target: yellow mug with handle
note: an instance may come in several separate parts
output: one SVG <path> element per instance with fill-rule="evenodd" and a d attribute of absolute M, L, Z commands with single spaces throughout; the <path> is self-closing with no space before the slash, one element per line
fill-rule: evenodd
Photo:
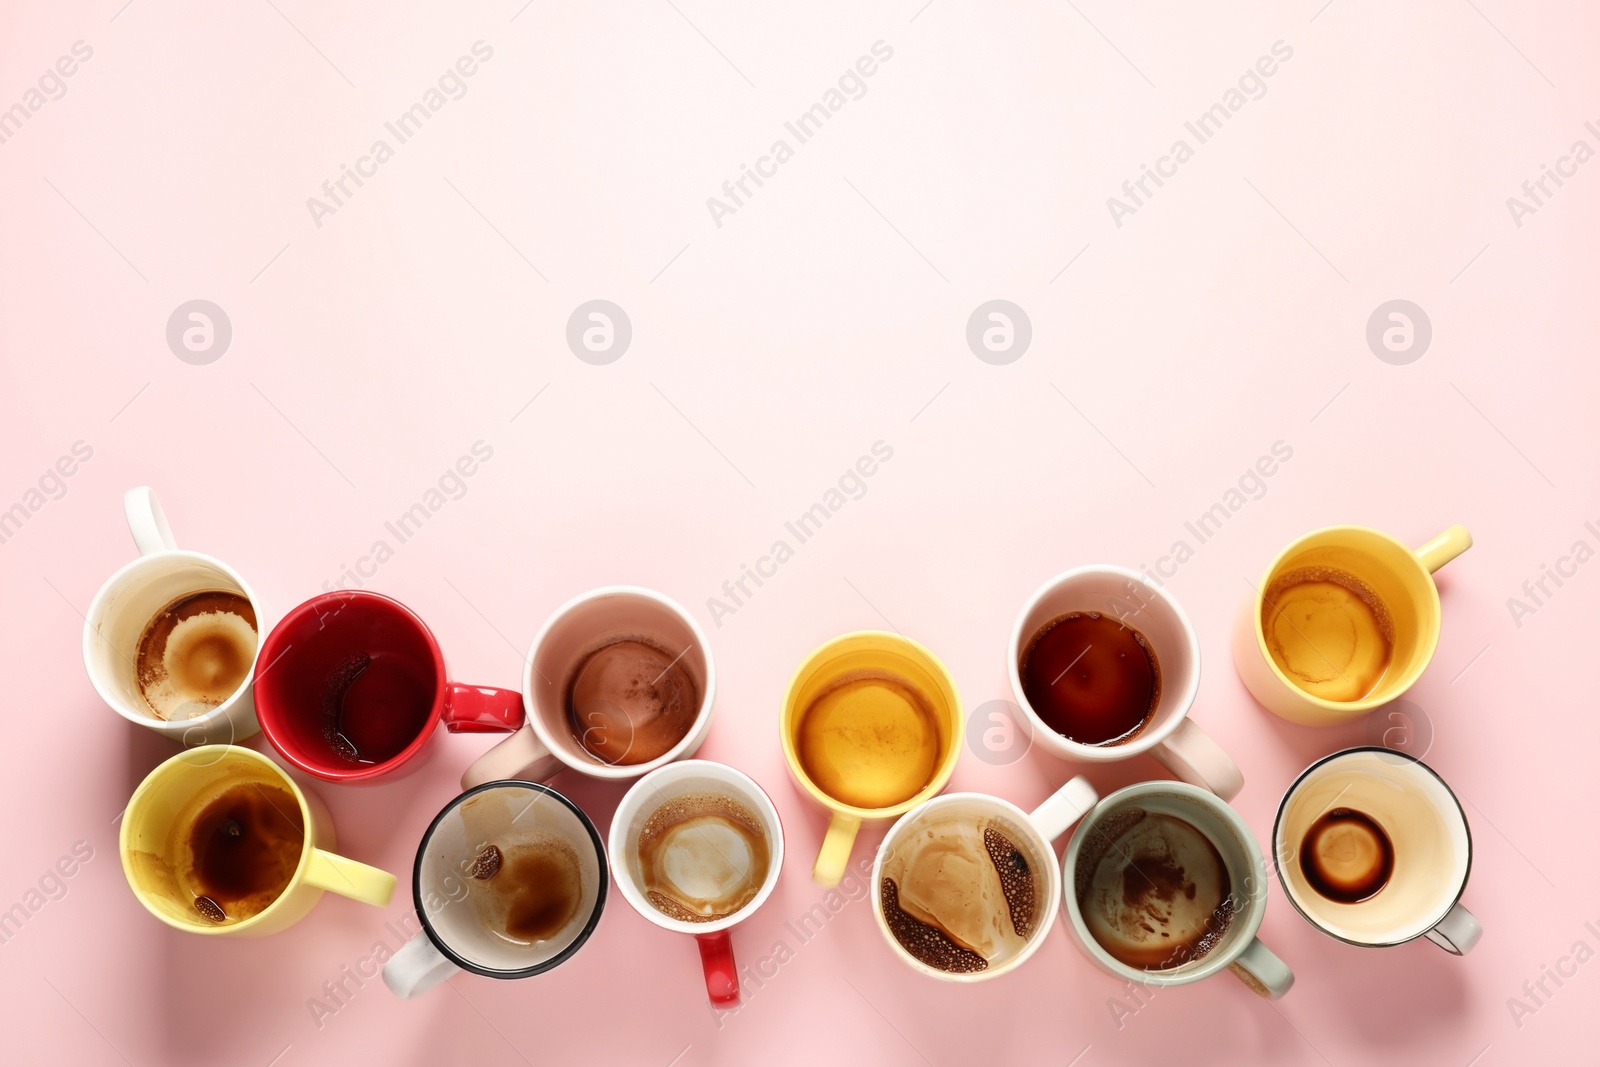
<path fill-rule="evenodd" d="M 817 648 L 802 664 L 791 681 L 781 712 L 780 730 L 786 762 L 799 788 L 832 814 L 813 872 L 815 882 L 831 887 L 841 880 L 862 822 L 893 820 L 942 791 L 954 771 L 962 735 L 960 700 L 945 668 L 925 646 L 895 633 L 866 631 L 842 635 Z"/>
<path fill-rule="evenodd" d="M 1415 550 L 1387 534 L 1366 527 L 1342 526 L 1317 530 L 1296 540 L 1274 559 L 1246 601 L 1235 623 L 1232 644 L 1235 664 L 1243 683 L 1259 703 L 1284 719 L 1307 725 L 1334 725 L 1352 721 L 1403 695 L 1420 676 L 1435 654 L 1441 627 L 1441 603 L 1432 574 L 1473 545 L 1469 531 L 1455 524 Z M 1306 662 L 1303 670 L 1286 669 L 1274 656 L 1265 613 L 1289 598 L 1274 595 L 1274 588 L 1293 585 L 1300 578 L 1344 586 L 1350 594 L 1341 607 L 1339 597 L 1305 600 L 1298 616 L 1282 610 L 1272 623 L 1280 650 L 1286 635 Z M 1362 626 L 1374 627 L 1388 644 L 1386 663 L 1365 638 Z M 1370 687 L 1344 685 L 1348 678 L 1382 670 Z M 1360 693 L 1349 699 L 1335 699 L 1326 694 L 1343 688 Z"/>
<path fill-rule="evenodd" d="M 303 918 L 328 890 L 376 906 L 388 905 L 397 880 L 392 874 L 333 853 L 335 838 L 330 814 L 319 798 L 299 787 L 275 762 L 250 749 L 225 744 L 189 748 L 156 767 L 135 791 L 125 811 L 120 832 L 120 854 L 125 875 L 136 897 L 158 919 L 181 930 L 207 935 L 258 936 L 278 932 Z M 245 918 L 215 921 L 205 909 L 225 910 L 213 900 L 201 905 L 193 883 L 193 846 L 183 838 L 191 835 L 204 810 L 233 790 L 253 788 L 247 799 L 267 808 L 269 818 L 287 827 L 298 814 L 302 834 L 297 861 L 284 886 L 266 906 Z M 275 810 L 285 796 L 298 806 L 298 812 Z"/>

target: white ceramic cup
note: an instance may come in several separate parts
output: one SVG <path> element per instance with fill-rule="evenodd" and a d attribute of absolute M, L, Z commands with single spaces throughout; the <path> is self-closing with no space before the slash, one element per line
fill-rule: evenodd
<path fill-rule="evenodd" d="M 871 878 L 874 917 L 881 934 L 898 957 L 911 968 L 931 977 L 957 983 L 975 983 L 1009 973 L 1030 958 L 1043 942 L 1058 913 L 1061 899 L 1060 878 L 1051 844 L 1096 804 L 1097 794 L 1085 778 L 1075 776 L 1030 813 L 998 797 L 977 793 L 950 793 L 929 799 L 906 813 L 890 829 L 878 849 Z M 1033 890 L 1035 909 L 1027 939 L 1022 948 L 1001 962 L 973 971 L 951 973 L 925 963 L 908 951 L 893 934 L 884 913 L 883 886 L 885 864 L 907 841 L 930 823 L 954 818 L 1000 829 L 1019 850 L 1035 878 Z"/>
<path fill-rule="evenodd" d="M 1148 987 L 1182 985 L 1202 980 L 1227 969 L 1254 991 L 1267 999 L 1278 999 L 1292 987 L 1294 977 L 1290 969 L 1257 936 L 1267 905 L 1266 862 L 1246 822 L 1229 806 L 1208 790 L 1187 783 L 1154 781 L 1132 785 L 1106 796 L 1080 823 L 1065 853 L 1062 868 L 1068 927 L 1083 953 L 1110 974 Z M 1203 834 L 1217 850 L 1227 870 L 1234 912 L 1220 940 L 1205 954 L 1167 970 L 1144 969 L 1121 962 L 1100 945 L 1087 926 L 1076 893 L 1080 864 L 1098 861 L 1086 848 L 1107 820 L 1134 809 L 1177 817 Z M 1094 873 L 1086 869 L 1082 874 L 1086 878 Z"/>
<path fill-rule="evenodd" d="M 191 718 L 168 720 L 157 717 L 140 692 L 135 667 L 140 639 L 155 615 L 176 600 L 195 593 L 223 590 L 245 597 L 255 607 L 258 651 L 268 625 L 261 604 L 241 575 L 222 561 L 201 553 L 178 549 L 163 509 L 150 487 L 137 487 L 124 494 L 124 511 L 140 556 L 114 573 L 97 592 L 85 616 L 82 644 L 84 663 L 92 684 L 103 700 L 124 718 L 188 746 L 236 742 L 258 732 L 253 696 L 256 662 L 254 657 L 243 682 L 232 696 L 214 708 Z"/>
<path fill-rule="evenodd" d="M 709 734 L 715 695 L 715 670 L 706 636 L 685 609 L 665 595 L 642 587 L 614 586 L 589 591 L 563 604 L 547 619 L 535 637 L 525 661 L 523 693 L 527 717 L 526 724 L 467 768 L 461 779 L 463 790 L 500 779 L 545 780 L 567 767 L 597 778 L 619 780 L 636 778 L 666 764 L 693 756 Z M 591 652 L 628 637 L 669 649 L 693 680 L 702 699 L 691 729 L 671 750 L 652 760 L 631 764 L 605 762 L 584 748 L 575 736 L 567 711 L 567 690 L 579 666 Z"/>
<path fill-rule="evenodd" d="M 1198 690 L 1201 649 L 1190 621 L 1175 599 L 1131 569 L 1108 565 L 1091 565 L 1068 570 L 1042 585 L 1023 607 L 1015 622 L 1008 649 L 1008 671 L 1014 697 L 1028 718 L 1035 743 L 1056 757 L 1097 763 L 1123 760 L 1147 752 L 1182 781 L 1205 787 L 1228 801 L 1242 789 L 1244 779 L 1238 765 L 1188 716 Z M 1156 657 L 1160 674 L 1160 690 L 1156 709 L 1145 727 L 1126 742 L 1099 745 L 1083 744 L 1067 738 L 1046 724 L 1027 699 L 1021 679 L 1021 658 L 1033 638 L 1048 622 L 1073 612 L 1104 614 L 1143 635 Z"/>
<path fill-rule="evenodd" d="M 1381 747 L 1362 747 L 1337 752 L 1309 766 L 1289 789 L 1281 802 L 1274 826 L 1274 862 L 1290 902 L 1313 926 L 1346 943 L 1369 947 L 1386 947 L 1425 937 L 1450 953 L 1463 956 L 1482 938 L 1482 924 L 1459 903 L 1470 873 L 1472 846 L 1467 820 L 1457 798 L 1435 771 L 1413 757 Z M 1335 807 L 1359 811 L 1377 822 L 1393 847 L 1393 869 L 1386 884 L 1374 895 L 1355 904 L 1328 900 L 1313 889 L 1301 868 L 1299 848 L 1313 822 Z"/>
<path fill-rule="evenodd" d="M 508 781 L 490 783 L 457 796 L 434 818 L 419 844 L 413 872 L 413 903 L 423 928 L 384 964 L 383 981 L 402 1000 L 420 996 L 462 970 L 497 979 L 521 979 L 549 971 L 573 956 L 593 933 L 603 913 L 609 882 L 602 840 L 591 820 L 566 797 L 540 782 Z M 564 840 L 577 855 L 582 896 L 571 918 L 553 936 L 533 944 L 517 944 L 486 925 L 469 899 L 467 885 L 477 858 L 489 844 L 531 834 L 549 834 Z"/>
<path fill-rule="evenodd" d="M 657 768 L 636 782 L 623 798 L 611 822 L 608 850 L 614 883 L 628 903 L 646 919 L 664 929 L 696 937 L 708 996 L 714 1004 L 725 1005 L 739 1001 L 738 971 L 730 936 L 731 928 L 751 916 L 768 899 L 777 883 L 783 862 L 783 832 L 777 810 L 765 792 L 748 776 L 723 764 L 701 760 L 686 760 Z M 679 796 L 710 793 L 729 797 L 760 821 L 769 850 L 766 874 L 752 899 L 736 912 L 710 922 L 690 922 L 673 918 L 649 903 L 637 843 L 650 815 Z"/>

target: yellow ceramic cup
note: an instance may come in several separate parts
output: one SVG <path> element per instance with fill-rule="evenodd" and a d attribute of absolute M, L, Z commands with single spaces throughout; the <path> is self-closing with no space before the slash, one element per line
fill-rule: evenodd
<path fill-rule="evenodd" d="M 120 852 L 124 873 L 136 897 L 155 916 L 173 927 L 198 934 L 256 936 L 277 932 L 297 922 L 316 904 L 326 889 L 377 906 L 388 905 L 397 879 L 391 874 L 332 853 L 335 844 L 332 820 L 320 799 L 302 789 L 270 759 L 250 749 L 222 744 L 188 749 L 161 764 L 149 774 L 134 793 L 124 813 L 120 837 Z M 287 887 L 270 905 L 256 915 L 234 923 L 214 924 L 197 912 L 192 894 L 180 886 L 174 866 L 176 821 L 201 798 L 237 784 L 253 782 L 286 790 L 298 800 L 306 834 L 299 863 Z"/>
<path fill-rule="evenodd" d="M 1331 725 L 1349 722 L 1402 695 L 1419 677 L 1434 656 L 1440 633 L 1441 605 L 1432 573 L 1472 546 L 1471 535 L 1464 526 L 1454 525 L 1416 550 L 1379 531 L 1357 526 L 1330 527 L 1312 532 L 1295 541 L 1272 562 L 1244 604 L 1235 625 L 1232 644 L 1236 668 L 1248 691 L 1267 709 L 1288 720 L 1308 725 Z M 1353 575 L 1369 587 L 1386 606 L 1394 629 L 1389 666 L 1374 688 L 1359 700 L 1333 701 L 1304 691 L 1277 666 L 1269 650 L 1262 623 L 1264 595 L 1277 577 L 1294 569 L 1328 567 Z"/>
<path fill-rule="evenodd" d="M 843 635 L 824 644 L 805 660 L 791 681 L 781 712 L 780 731 L 788 768 L 800 788 L 831 813 L 831 821 L 812 872 L 815 882 L 830 887 L 840 882 L 862 821 L 895 819 L 943 790 L 952 775 L 957 760 L 962 729 L 960 702 L 951 679 L 939 660 L 925 647 L 898 634 L 869 631 Z M 860 807 L 833 797 L 810 778 L 799 756 L 798 741 L 802 717 L 817 697 L 845 678 L 862 675 L 887 676 L 901 680 L 919 691 L 930 702 L 938 735 L 933 774 L 923 788 L 905 800 L 887 807 Z"/>

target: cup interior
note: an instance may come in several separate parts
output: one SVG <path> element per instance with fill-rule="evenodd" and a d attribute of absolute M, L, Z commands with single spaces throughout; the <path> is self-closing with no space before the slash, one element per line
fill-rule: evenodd
<path fill-rule="evenodd" d="M 896 822 L 880 845 L 873 869 L 871 892 L 875 917 L 881 933 L 898 956 L 914 969 L 941 979 L 967 983 L 986 980 L 1009 972 L 1031 956 L 1051 928 L 1060 905 L 1060 876 L 1053 849 L 1021 808 L 995 797 L 976 793 L 953 793 L 926 801 Z M 954 972 L 935 968 L 914 957 L 891 931 L 885 914 L 883 881 L 899 854 L 915 848 L 919 838 L 935 828 L 953 823 L 997 830 L 1020 851 L 1034 877 L 1030 932 L 1023 947 L 1004 959 L 990 962 L 982 971 Z M 1003 910 L 1008 902 L 1003 897 L 994 903 Z M 1000 922 L 1008 921 L 1009 916 L 1001 916 Z"/>
<path fill-rule="evenodd" d="M 88 673 L 99 694 L 120 713 L 135 721 L 153 723 L 167 722 L 155 714 L 140 691 L 136 668 L 140 638 L 157 614 L 177 600 L 200 592 L 223 591 L 245 597 L 255 610 L 258 627 L 265 624 L 260 607 L 240 576 L 218 561 L 200 554 L 175 550 L 140 557 L 119 570 L 100 591 L 87 617 L 84 652 Z M 239 688 L 226 702 L 188 721 L 207 719 L 218 714 L 251 684 L 261 645 L 258 630 L 257 655 Z"/>
<path fill-rule="evenodd" d="M 1294 906 L 1314 925 L 1347 942 L 1372 946 L 1397 944 L 1418 937 L 1443 919 L 1463 893 L 1470 865 L 1470 832 L 1459 802 L 1437 774 L 1420 761 L 1385 749 L 1365 748 L 1338 753 L 1308 768 L 1282 800 L 1274 829 L 1274 858 L 1281 882 Z M 1393 868 L 1387 883 L 1373 896 L 1356 904 L 1328 900 L 1313 888 L 1301 867 L 1301 847 L 1308 830 L 1323 813 L 1343 807 L 1364 813 L 1377 822 L 1393 846 Z"/>
<path fill-rule="evenodd" d="M 803 664 L 791 682 L 782 713 L 780 728 L 786 758 L 794 775 L 831 808 L 869 818 L 899 816 L 940 791 L 949 780 L 958 757 L 962 727 L 960 703 L 952 681 L 938 660 L 924 647 L 895 633 L 863 632 L 838 637 L 815 651 Z M 847 677 L 876 674 L 900 678 L 922 694 L 931 705 L 938 734 L 939 755 L 932 778 L 917 795 L 890 807 L 873 809 L 859 808 L 829 796 L 807 773 L 799 757 L 798 734 L 803 716 L 820 695 Z"/>
<path fill-rule="evenodd" d="M 1206 790 L 1182 783 L 1154 782 L 1130 786 L 1103 799 L 1077 827 L 1063 860 L 1063 888 L 1069 920 L 1081 944 L 1107 969 L 1136 981 L 1180 984 L 1204 978 L 1227 966 L 1247 947 L 1259 929 L 1267 899 L 1265 861 L 1246 827 L 1224 802 Z M 1220 855 L 1230 884 L 1227 899 L 1233 900 L 1234 914 L 1221 938 L 1204 954 L 1173 967 L 1147 970 L 1124 963 L 1098 942 L 1084 918 L 1081 898 L 1106 852 L 1126 828 L 1128 815 L 1140 811 L 1171 816 L 1203 833 Z"/>
<path fill-rule="evenodd" d="M 262 647 L 255 693 L 258 719 L 269 740 L 288 760 L 312 774 L 331 779 L 368 777 L 410 759 L 430 736 L 442 706 L 445 683 L 443 658 L 429 630 L 413 612 L 390 598 L 366 591 L 340 591 L 311 599 L 296 607 L 271 631 Z M 382 762 L 363 766 L 341 756 L 330 730 L 338 729 L 339 698 L 355 689 L 348 680 L 353 663 L 375 679 L 381 679 L 387 699 L 379 732 L 391 726 L 397 737 L 385 746 L 399 752 Z"/>
<path fill-rule="evenodd" d="M 613 817 L 610 836 L 611 862 L 619 890 L 635 909 L 659 926 L 689 934 L 712 933 L 738 923 L 758 909 L 770 895 L 778 881 L 783 861 L 783 834 L 780 818 L 769 797 L 752 779 L 728 766 L 692 759 L 659 768 L 635 783 Z M 760 820 L 768 848 L 768 869 L 753 898 L 733 914 L 712 922 L 690 922 L 670 917 L 648 901 L 638 843 L 648 819 L 666 803 L 689 794 L 711 794 L 729 797 Z"/>
<path fill-rule="evenodd" d="M 456 797 L 441 811 L 422 839 L 415 863 L 413 884 L 416 910 L 435 946 L 458 966 L 488 977 L 521 978 L 553 968 L 576 952 L 597 925 L 605 902 L 609 881 L 601 838 L 590 819 L 566 797 L 542 783 L 504 781 L 486 784 Z M 471 884 L 475 863 L 490 844 L 509 854 L 517 847 L 551 848 L 552 843 L 576 856 L 580 889 L 578 904 L 569 919 L 557 931 L 531 944 L 520 944 L 498 931 L 493 909 Z M 493 877 L 502 879 L 514 874 L 509 865 Z"/>
<path fill-rule="evenodd" d="M 675 760 L 697 747 L 714 703 L 714 671 L 704 636 L 682 608 L 664 596 L 643 589 L 613 588 L 599 590 L 571 601 L 552 615 L 538 635 L 524 677 L 524 693 L 530 722 L 543 743 L 566 764 L 603 777 L 636 776 Z M 672 750 L 654 759 L 637 763 L 605 762 L 580 744 L 568 711 L 568 694 L 580 667 L 589 655 L 600 648 L 622 640 L 637 640 L 669 654 L 689 674 L 701 699 L 694 724 Z"/>
<path fill-rule="evenodd" d="M 1194 702 L 1199 680 L 1198 646 L 1191 624 L 1176 601 L 1137 572 L 1120 567 L 1096 566 L 1066 572 L 1043 586 L 1021 612 L 1012 632 L 1008 665 L 1014 696 L 1030 719 L 1036 737 L 1061 754 L 1083 759 L 1121 759 L 1154 746 L 1177 729 Z M 1107 616 L 1142 634 L 1155 654 L 1160 678 L 1160 691 L 1155 711 L 1143 729 L 1125 741 L 1104 745 L 1085 745 L 1062 735 L 1046 724 L 1026 698 L 1021 679 L 1022 661 L 1036 635 L 1049 623 L 1067 614 L 1095 612 Z"/>
<path fill-rule="evenodd" d="M 1306 693 L 1308 698 L 1334 707 L 1367 708 L 1394 700 L 1414 683 L 1431 658 L 1437 642 L 1440 607 L 1435 583 L 1410 548 L 1387 536 L 1361 527 L 1337 527 L 1314 532 L 1293 544 L 1275 561 L 1260 587 L 1255 627 L 1262 656 L 1285 683 L 1300 690 L 1295 680 L 1281 672 L 1267 648 L 1264 630 L 1265 594 L 1280 577 L 1298 570 L 1327 568 L 1354 576 L 1372 590 L 1387 610 L 1394 630 L 1389 668 L 1373 690 L 1355 702 L 1331 701 Z"/>
<path fill-rule="evenodd" d="M 253 751 L 233 746 L 212 745 L 188 749 L 157 767 L 136 790 L 123 816 L 122 857 L 127 880 L 149 909 L 169 924 L 206 933 L 237 932 L 249 926 L 265 924 L 288 894 L 287 890 L 268 907 L 249 918 L 220 927 L 197 912 L 194 893 L 184 885 L 185 843 L 180 839 L 198 811 L 215 798 L 242 784 L 255 784 L 288 791 L 298 802 L 306 837 L 291 888 L 301 882 L 316 846 L 313 836 L 313 815 L 305 795 L 272 761 Z"/>

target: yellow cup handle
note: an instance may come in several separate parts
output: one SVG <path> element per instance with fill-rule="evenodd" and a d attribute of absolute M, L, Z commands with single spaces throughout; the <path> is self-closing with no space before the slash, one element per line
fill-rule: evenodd
<path fill-rule="evenodd" d="M 1417 549 L 1415 553 L 1422 565 L 1431 573 L 1435 572 L 1472 546 L 1473 541 L 1470 533 L 1464 525 L 1455 524 Z"/>
<path fill-rule="evenodd" d="M 395 876 L 383 870 L 319 849 L 314 849 L 305 882 L 316 888 L 333 892 L 372 905 L 385 906 L 389 903 L 396 884 Z"/>
<path fill-rule="evenodd" d="M 813 880 L 821 886 L 830 887 L 837 885 L 843 877 L 861 822 L 856 816 L 835 812 L 832 817 L 812 873 Z"/>

